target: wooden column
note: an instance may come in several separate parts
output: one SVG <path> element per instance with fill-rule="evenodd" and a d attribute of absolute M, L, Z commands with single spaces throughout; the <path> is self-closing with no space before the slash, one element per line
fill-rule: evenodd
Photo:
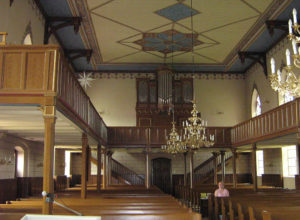
<path fill-rule="evenodd" d="M 100 192 L 101 190 L 101 146 L 102 145 L 98 144 L 97 149 L 97 192 Z"/>
<path fill-rule="evenodd" d="M 193 156 L 194 152 L 191 152 L 190 155 L 190 187 L 192 190 L 193 186 L 193 180 L 194 182 L 193 175 L 194 171 Z"/>
<path fill-rule="evenodd" d="M 146 189 L 149 189 L 150 187 L 150 171 L 149 156 L 149 151 L 148 149 L 146 150 L 145 159 L 146 166 L 145 169 L 146 169 L 145 172 L 145 185 Z"/>
<path fill-rule="evenodd" d="M 212 153 L 214 158 L 213 159 L 214 173 L 214 184 L 217 185 L 218 183 L 217 168 L 217 161 L 218 153 L 216 152 L 214 152 Z"/>
<path fill-rule="evenodd" d="M 106 162 L 107 156 L 106 149 L 103 149 L 103 179 L 102 181 L 103 189 L 106 189 L 107 184 L 106 180 L 107 182 L 107 175 Z"/>
<path fill-rule="evenodd" d="M 44 115 L 43 113 L 44 121 L 44 155 L 43 176 L 43 191 L 44 191 L 49 194 L 54 194 L 53 171 L 54 148 L 55 134 L 55 118 L 56 120 L 55 113 L 56 111 L 55 106 L 44 106 Z M 53 208 L 53 203 L 52 201 L 48 202 L 46 200 L 46 196 L 43 197 L 43 202 L 42 213 L 45 214 L 52 214 Z"/>
<path fill-rule="evenodd" d="M 81 197 L 82 199 L 86 199 L 87 187 L 88 168 L 87 152 L 88 144 L 88 139 L 86 134 L 84 132 L 82 135 L 82 165 L 81 182 Z"/>
<path fill-rule="evenodd" d="M 220 151 L 221 157 L 221 163 L 222 177 L 222 182 L 225 183 L 225 151 Z"/>
<path fill-rule="evenodd" d="M 87 151 L 87 165 L 88 169 L 87 167 L 88 170 L 87 181 L 91 181 L 91 160 L 92 154 L 90 146 L 88 144 Z"/>
<path fill-rule="evenodd" d="M 187 184 L 187 177 L 186 166 L 186 162 L 187 152 L 186 152 L 182 155 L 184 155 L 184 186 L 188 185 Z"/>
<path fill-rule="evenodd" d="M 296 149 L 297 155 L 298 167 L 299 175 L 300 173 L 300 133 L 298 130 L 297 137 L 297 145 Z M 299 128 L 298 129 L 299 131 Z"/>
<path fill-rule="evenodd" d="M 233 187 L 235 188 L 237 187 L 237 183 L 236 168 L 236 162 L 237 154 L 236 149 L 232 149 L 232 158 L 233 162 L 232 165 L 233 181 Z"/>
<path fill-rule="evenodd" d="M 257 174 L 256 159 L 256 152 L 257 148 L 256 147 L 256 143 L 253 143 L 252 146 L 252 174 L 253 190 L 256 191 L 257 191 Z"/>
<path fill-rule="evenodd" d="M 106 154 L 108 154 L 108 168 L 107 166 L 108 172 L 108 182 L 107 184 L 108 186 L 112 184 L 112 176 L 111 174 L 112 170 L 111 172 L 112 168 L 112 152 L 110 151 Z"/>

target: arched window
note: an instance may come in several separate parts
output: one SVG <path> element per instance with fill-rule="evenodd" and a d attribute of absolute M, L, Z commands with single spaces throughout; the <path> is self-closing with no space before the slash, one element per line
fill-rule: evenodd
<path fill-rule="evenodd" d="M 29 32 L 25 37 L 23 43 L 25 45 L 32 45 L 32 42 L 31 35 Z"/>
<path fill-rule="evenodd" d="M 252 117 L 255 117 L 261 114 L 262 110 L 261 105 L 261 101 L 260 97 L 256 88 L 254 88 L 252 95 L 252 103 L 251 107 Z"/>
<path fill-rule="evenodd" d="M 16 146 L 15 149 L 15 176 L 18 177 L 24 177 L 24 163 L 25 165 L 24 156 L 24 151 L 22 147 L 18 146 Z"/>

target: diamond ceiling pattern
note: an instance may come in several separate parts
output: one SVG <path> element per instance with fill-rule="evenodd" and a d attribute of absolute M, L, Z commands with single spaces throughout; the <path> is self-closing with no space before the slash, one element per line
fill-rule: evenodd
<path fill-rule="evenodd" d="M 226 62 L 230 62 L 231 57 L 236 46 L 242 43 L 242 39 L 247 35 L 252 34 L 252 30 L 254 26 L 264 15 L 271 7 L 273 0 L 225 0 L 227 1 L 214 0 L 204 1 L 194 0 L 191 8 L 191 0 L 87 0 L 77 0 L 80 1 L 86 1 L 86 10 L 94 31 L 86 34 L 92 34 L 97 40 L 101 56 L 99 65 L 105 64 L 163 63 L 172 61 L 182 64 L 187 64 L 192 63 L 192 57 L 194 57 L 194 62 L 203 65 L 226 65 Z M 193 34 L 191 24 L 191 13 L 193 16 Z"/>

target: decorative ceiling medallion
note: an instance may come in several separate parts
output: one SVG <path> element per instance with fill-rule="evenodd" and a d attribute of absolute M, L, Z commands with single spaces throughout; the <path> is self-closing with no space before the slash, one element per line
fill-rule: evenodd
<path fill-rule="evenodd" d="M 183 19 L 194 15 L 199 14 L 199 12 L 186 5 L 181 3 L 178 3 L 173 5 L 162 9 L 155 12 L 155 13 L 168 19 L 174 22 L 176 22 Z"/>
<path fill-rule="evenodd" d="M 192 48 L 198 45 L 203 44 L 203 42 L 198 40 L 198 34 L 194 34 L 188 33 L 190 34 L 181 33 L 175 30 L 169 30 L 159 33 L 145 33 L 143 34 L 143 38 L 134 42 L 135 43 L 142 46 L 142 50 L 145 51 L 158 51 L 166 55 L 167 54 L 172 52 L 183 51 L 192 51 Z"/>

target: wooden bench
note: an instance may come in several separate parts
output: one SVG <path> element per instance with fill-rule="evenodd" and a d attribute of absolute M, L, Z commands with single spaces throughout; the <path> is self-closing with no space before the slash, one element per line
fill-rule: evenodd
<path fill-rule="evenodd" d="M 81 199 L 79 188 L 77 191 L 73 189 L 62 193 L 58 193 L 58 198 L 55 200 L 85 215 L 102 216 L 103 219 L 108 220 L 121 219 L 125 220 L 138 219 L 145 219 L 174 220 L 188 219 L 201 220 L 201 215 L 197 213 L 193 213 L 191 209 L 181 205 L 177 200 L 170 196 L 162 193 L 162 192 L 155 188 L 146 191 L 144 187 L 117 187 L 113 188 L 110 188 L 99 193 L 95 191 L 88 191 L 88 199 Z M 41 196 L 20 201 L 15 201 L 8 205 L 6 204 L 0 205 L 0 219 L 20 219 L 19 216 L 26 213 L 41 213 L 42 201 Z M 70 215 L 70 212 L 54 204 L 53 214 Z M 14 217 L 6 218 L 12 213 Z"/>

